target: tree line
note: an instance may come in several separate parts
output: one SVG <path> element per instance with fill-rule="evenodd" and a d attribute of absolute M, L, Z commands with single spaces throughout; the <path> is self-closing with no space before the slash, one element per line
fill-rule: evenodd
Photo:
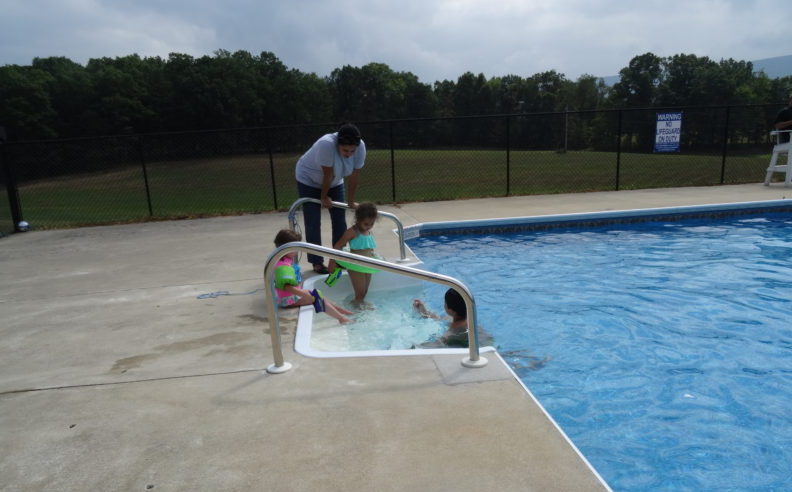
<path fill-rule="evenodd" d="M 783 103 L 792 89 L 792 76 L 771 79 L 762 72 L 755 72 L 751 62 L 730 59 L 717 61 L 685 53 L 663 58 L 649 52 L 635 57 L 619 72 L 620 81 L 612 86 L 589 74 L 572 81 L 554 69 L 529 76 L 509 75 L 486 78 L 483 74 L 463 73 L 456 81 L 446 80 L 425 84 L 410 72 L 395 72 L 384 63 L 370 63 L 361 67 L 343 66 L 325 77 L 288 68 L 273 53 L 264 51 L 256 57 L 247 51 L 217 51 L 211 56 L 196 57 L 172 52 L 167 58 L 136 56 L 92 59 L 84 66 L 63 57 L 35 58 L 29 66 L 7 65 L 0 67 L 0 126 L 5 126 L 9 140 L 60 138 L 119 134 L 252 127 L 316 122 L 377 120 L 646 107 Z"/>

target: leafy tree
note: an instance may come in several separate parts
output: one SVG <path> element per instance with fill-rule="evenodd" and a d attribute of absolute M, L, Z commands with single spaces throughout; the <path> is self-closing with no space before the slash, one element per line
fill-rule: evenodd
<path fill-rule="evenodd" d="M 256 125 L 261 123 L 266 107 L 259 85 L 260 78 L 256 76 L 256 68 L 261 59 L 254 58 L 249 52 L 240 50 L 233 53 L 223 50 L 218 50 L 213 58 L 204 57 L 198 60 L 199 65 L 204 67 L 207 74 L 208 90 L 217 110 L 215 117 L 219 123 L 218 127 L 230 128 Z M 284 72 L 286 68 L 278 61 Z"/>
<path fill-rule="evenodd" d="M 397 111 L 400 118 L 431 117 L 436 115 L 439 108 L 437 97 L 428 84 L 421 83 L 416 75 L 409 72 L 401 72 L 397 75 L 403 80 L 404 86 L 404 104 Z"/>
<path fill-rule="evenodd" d="M 458 78 L 452 98 L 455 114 L 461 116 L 491 114 L 495 112 L 494 97 L 491 87 L 483 74 L 475 75 L 469 71 Z M 479 123 L 469 120 L 460 120 L 454 124 L 455 140 L 463 145 L 486 145 L 492 142 L 492 134 L 479 130 Z"/>
<path fill-rule="evenodd" d="M 574 113 L 578 111 L 595 110 L 602 107 L 607 98 L 608 88 L 600 78 L 587 74 L 579 76 L 577 81 L 564 81 L 561 92 L 560 103 L 564 110 L 573 112 L 564 115 L 564 150 L 588 148 L 594 146 L 593 139 L 602 137 L 603 129 L 595 125 L 596 119 L 603 113 Z M 607 117 L 602 117 L 603 123 L 608 121 Z M 612 133 L 612 130 L 604 133 Z"/>
<path fill-rule="evenodd" d="M 289 70 L 272 52 L 261 52 L 256 61 L 255 69 L 256 77 L 256 85 L 262 108 L 259 124 L 270 125 L 311 121 L 326 121 L 330 119 L 332 102 L 329 92 L 324 81 L 314 74 L 304 74 L 297 70 Z"/>
<path fill-rule="evenodd" d="M 453 99 L 456 88 L 455 82 L 448 80 L 444 80 L 441 82 L 435 82 L 433 88 L 433 92 L 437 101 L 437 117 L 452 117 L 456 115 Z"/>
<path fill-rule="evenodd" d="M 718 64 L 707 57 L 699 57 L 695 55 L 679 54 L 663 60 L 661 64 L 664 68 L 663 75 L 657 89 L 657 102 L 662 106 L 707 105 L 723 100 L 728 89 L 721 75 Z"/>
<path fill-rule="evenodd" d="M 608 107 L 697 106 L 784 101 L 792 88 L 791 77 L 771 80 L 763 73 L 754 73 L 752 63 L 728 59 L 719 62 L 685 53 L 662 59 L 649 52 L 635 57 L 620 72 L 621 80 L 610 89 L 594 76 L 584 75 L 574 82 L 553 70 L 525 77 L 513 74 L 488 79 L 482 74 L 464 73 L 456 79 L 424 84 L 411 72 L 395 72 L 383 63 L 370 63 L 361 67 L 343 66 L 326 78 L 286 67 L 273 53 L 265 51 L 256 56 L 244 51 L 217 50 L 212 56 L 194 57 L 173 52 L 166 58 L 132 56 L 92 59 L 84 67 L 64 57 L 35 58 L 30 66 L 0 66 L 0 106 L 3 122 L 15 138 L 42 138 L 117 133 L 191 130 L 350 120 L 359 122 L 411 118 L 576 111 Z M 509 130 L 516 141 L 557 145 L 560 133 L 580 144 L 608 148 L 611 136 L 596 144 L 591 142 L 614 124 L 610 115 L 587 116 L 548 115 L 511 117 Z M 501 142 L 506 119 L 499 120 L 485 130 L 475 130 L 473 120 L 437 122 L 432 129 L 438 144 L 463 141 L 470 144 Z M 651 124 L 650 115 L 625 112 L 626 144 L 644 148 Z M 704 116 L 692 127 L 686 118 L 686 129 L 703 133 L 711 117 Z M 425 128 L 404 140 L 421 143 Z M 709 140 L 724 133 L 710 124 Z M 766 122 L 755 121 L 751 127 L 761 129 Z M 636 140 L 638 129 L 647 135 Z"/>
<path fill-rule="evenodd" d="M 64 57 L 50 57 L 48 58 L 34 58 L 32 68 L 47 72 L 51 77 L 47 87 L 52 108 L 56 115 L 53 129 L 59 137 L 79 136 L 91 133 L 92 126 L 89 122 L 96 118 L 89 109 L 93 97 L 90 76 L 82 65 L 76 63 Z"/>
<path fill-rule="evenodd" d="M 194 58 L 190 55 L 177 53 L 170 53 L 163 67 L 163 78 L 168 82 L 161 88 L 163 92 L 162 103 L 159 108 L 161 115 L 161 128 L 169 130 L 178 130 L 180 125 L 182 130 L 191 130 L 200 128 L 204 123 L 202 119 L 201 95 L 206 82 L 196 66 Z"/>
<path fill-rule="evenodd" d="M 488 81 L 494 101 L 494 112 L 499 113 L 515 113 L 521 111 L 524 103 L 521 97 L 522 88 L 525 84 L 524 79 L 517 75 L 508 75 L 501 77 L 494 77 Z"/>
<path fill-rule="evenodd" d="M 454 111 L 457 116 L 490 114 L 495 112 L 494 99 L 491 88 L 487 83 L 486 77 L 482 74 L 475 75 L 471 72 L 467 72 L 458 78 L 453 96 Z"/>
<path fill-rule="evenodd" d="M 383 63 L 370 63 L 361 67 L 345 66 L 332 72 L 328 81 L 335 104 L 335 114 L 337 119 L 359 121 L 376 120 L 407 117 L 406 109 L 410 108 L 423 114 L 435 107 L 434 98 L 431 94 L 430 88 L 419 82 L 416 76 L 408 72 L 395 72 Z"/>
<path fill-rule="evenodd" d="M 536 82 L 538 90 L 538 96 L 537 105 L 530 109 L 534 111 L 544 112 L 563 111 L 565 107 L 563 103 L 563 93 L 567 80 L 564 75 L 559 73 L 554 70 L 534 74 L 530 79 Z"/>
<path fill-rule="evenodd" d="M 746 104 L 763 102 L 770 100 L 765 98 L 768 94 L 758 95 L 762 91 L 759 80 L 768 78 L 762 73 L 755 75 L 753 69 L 753 63 L 745 61 L 737 61 L 730 58 L 719 62 L 720 73 L 720 77 L 723 81 L 724 92 L 718 104 Z"/>
<path fill-rule="evenodd" d="M 771 100 L 775 101 L 786 102 L 788 101 L 789 97 L 792 97 L 792 75 L 771 80 L 769 89 Z"/>
<path fill-rule="evenodd" d="M 283 80 L 286 86 L 286 97 L 279 97 L 278 92 L 274 91 L 270 96 L 274 105 L 282 105 L 284 101 L 291 104 L 282 107 L 287 113 L 267 124 L 277 124 L 274 122 L 321 122 L 332 121 L 334 106 L 331 91 L 324 79 L 319 77 L 314 73 L 305 74 L 297 70 L 289 70 L 289 79 Z"/>
<path fill-rule="evenodd" d="M 562 89 L 561 101 L 565 107 L 577 111 L 592 110 L 601 108 L 606 101 L 609 90 L 601 79 L 592 75 L 584 74 L 579 77 L 577 81 L 566 81 Z"/>
<path fill-rule="evenodd" d="M 651 53 L 646 53 L 632 58 L 628 66 L 619 71 L 620 81 L 614 84 L 611 95 L 613 107 L 647 107 L 652 105 L 656 98 L 656 90 L 661 79 L 662 71 L 662 59 Z"/>
<path fill-rule="evenodd" d="M 51 104 L 49 89 L 53 81 L 52 75 L 40 69 L 15 65 L 7 65 L 0 68 L 0 124 L 8 128 L 9 138 L 17 139 L 53 138 L 58 136 L 57 127 L 57 115 Z"/>
<path fill-rule="evenodd" d="M 99 126 L 93 129 L 98 133 L 131 133 L 146 126 L 146 121 L 154 116 L 155 112 L 146 106 L 144 102 L 148 95 L 148 89 L 144 84 L 145 66 L 138 54 L 112 59 L 108 58 L 90 59 L 85 69 L 91 75 L 94 103 L 91 108 L 95 111 L 98 116 L 97 122 Z"/>

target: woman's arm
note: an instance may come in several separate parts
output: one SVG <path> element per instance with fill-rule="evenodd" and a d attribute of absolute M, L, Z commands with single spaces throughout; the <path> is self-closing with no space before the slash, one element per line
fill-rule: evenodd
<path fill-rule="evenodd" d="M 356 192 L 358 184 L 359 176 L 359 169 L 355 169 L 349 176 L 347 182 L 347 188 L 346 192 L 348 205 L 352 208 L 357 208 L 358 205 L 355 201 Z"/>
<path fill-rule="evenodd" d="M 786 130 L 791 128 L 792 126 L 792 120 L 787 120 L 789 121 L 783 121 L 777 122 L 774 127 L 778 130 Z"/>
<path fill-rule="evenodd" d="M 330 187 L 334 177 L 333 167 L 322 166 L 323 176 L 320 198 L 323 206 L 326 208 L 332 208 L 332 201 L 328 195 Z"/>

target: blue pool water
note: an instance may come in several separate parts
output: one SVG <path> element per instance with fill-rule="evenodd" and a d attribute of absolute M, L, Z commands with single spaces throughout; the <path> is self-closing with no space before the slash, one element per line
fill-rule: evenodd
<path fill-rule="evenodd" d="M 522 233 L 423 237 L 408 241 L 427 269 L 461 279 L 472 291 L 477 301 L 479 324 L 493 334 L 500 353 L 615 491 L 676 490 L 792 490 L 792 214 L 770 213 L 764 215 L 661 223 L 619 224 L 582 229 L 559 229 Z M 441 311 L 443 286 L 427 285 L 428 307 Z"/>

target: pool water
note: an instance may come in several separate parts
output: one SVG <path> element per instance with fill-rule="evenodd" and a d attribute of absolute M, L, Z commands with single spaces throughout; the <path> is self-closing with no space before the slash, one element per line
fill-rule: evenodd
<path fill-rule="evenodd" d="M 462 280 L 475 294 L 479 323 L 493 335 L 499 352 L 614 490 L 792 490 L 792 214 L 770 213 L 760 216 L 686 220 L 504 234 L 431 236 L 409 240 L 410 247 L 426 263 L 424 268 Z M 427 285 L 428 307 L 441 310 L 443 287 Z"/>
<path fill-rule="evenodd" d="M 412 303 L 415 298 L 420 298 L 425 294 L 419 286 L 387 290 L 371 291 L 365 299 L 373 308 L 369 310 L 357 310 L 351 305 L 352 294 L 338 296 L 335 290 L 328 288 L 323 290 L 326 296 L 354 311 L 350 318 L 355 322 L 342 326 L 334 319 L 324 315 L 316 317 L 312 327 L 311 348 L 328 352 L 342 351 L 405 350 L 442 334 L 445 330 L 447 322 L 420 317 L 412 310 Z M 444 314 L 442 310 L 437 313 Z"/>

